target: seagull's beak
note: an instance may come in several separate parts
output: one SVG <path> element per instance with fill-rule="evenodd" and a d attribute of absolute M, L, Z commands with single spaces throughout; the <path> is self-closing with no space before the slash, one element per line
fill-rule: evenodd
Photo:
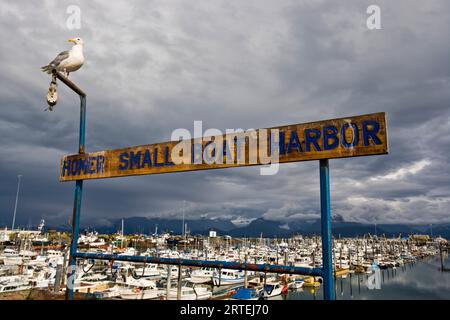
<path fill-rule="evenodd" d="M 76 39 L 74 38 L 70 38 L 72 39 L 68 39 L 68 42 L 71 42 L 76 43 Z"/>

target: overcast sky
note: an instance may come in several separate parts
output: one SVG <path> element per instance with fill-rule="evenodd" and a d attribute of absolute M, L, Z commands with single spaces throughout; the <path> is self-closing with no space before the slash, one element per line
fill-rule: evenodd
<path fill-rule="evenodd" d="M 86 64 L 70 76 L 87 94 L 87 152 L 167 141 L 175 128 L 193 129 L 193 120 L 202 120 L 204 128 L 259 128 L 387 111 L 390 143 L 390 155 L 331 160 L 332 211 L 350 221 L 376 223 L 431 223 L 450 222 L 450 21 L 450 2 L 446 0 L 333 1 L 269 0 L 139 1 L 55 1 L 2 1 L 0 11 L 0 226 L 11 225 L 17 185 L 17 174 L 23 174 L 17 214 L 19 225 L 37 224 L 42 217 L 50 224 L 66 224 L 72 211 L 74 183 L 58 183 L 60 156 L 76 153 L 78 144 L 79 98 L 59 84 L 59 102 L 53 112 L 44 112 L 50 77 L 39 70 L 61 51 L 69 49 L 68 38 L 80 36 L 84 39 Z M 186 217 L 265 218 L 275 220 L 310 219 L 319 217 L 319 182 L 318 161 L 282 165 L 277 176 L 260 176 L 258 167 L 86 181 L 81 223 L 107 223 L 107 219 L 133 216 L 178 217 L 186 200 Z M 380 5 L 382 30 L 368 30 L 366 8 L 372 4 Z M 81 30 L 68 30 L 66 9 L 73 3 L 81 8 Z"/>

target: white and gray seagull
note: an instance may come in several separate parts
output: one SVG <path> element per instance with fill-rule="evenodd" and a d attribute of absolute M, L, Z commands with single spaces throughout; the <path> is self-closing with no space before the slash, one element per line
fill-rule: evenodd
<path fill-rule="evenodd" d="M 80 37 L 68 39 L 69 42 L 73 42 L 74 44 L 70 50 L 61 52 L 55 59 L 45 66 L 41 67 L 41 70 L 50 74 L 52 71 L 52 69 L 56 69 L 57 71 L 64 72 L 66 76 L 69 76 L 69 73 L 78 70 L 83 64 L 85 60 L 83 53 L 83 49 L 84 43 Z"/>

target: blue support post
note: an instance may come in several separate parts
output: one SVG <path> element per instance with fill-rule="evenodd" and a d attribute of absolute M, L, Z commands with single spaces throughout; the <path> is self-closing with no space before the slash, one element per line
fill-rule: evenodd
<path fill-rule="evenodd" d="M 221 268 L 237 270 L 244 270 L 284 274 L 298 274 L 316 276 L 321 276 L 323 271 L 319 268 L 314 268 L 300 267 L 281 265 L 259 264 L 224 261 L 198 260 L 188 259 L 168 258 L 164 258 L 149 256 L 134 256 L 111 254 L 104 254 L 84 252 L 77 252 L 74 257 L 87 260 L 94 259 L 114 261 L 123 261 L 141 263 L 176 265 L 196 267 L 202 267 Z"/>
<path fill-rule="evenodd" d="M 330 192 L 329 171 L 329 163 L 328 159 L 322 159 L 320 162 L 320 186 L 321 208 L 321 226 L 322 248 L 322 271 L 324 296 L 324 300 L 335 300 L 334 287 L 333 267 L 332 260 L 332 243 L 331 220 Z"/>
<path fill-rule="evenodd" d="M 80 126 L 79 147 L 79 153 L 84 155 L 85 151 L 85 134 L 86 114 L 86 96 L 80 95 L 80 122 Z"/>
<path fill-rule="evenodd" d="M 67 274 L 66 289 L 66 300 L 74 300 L 74 283 L 76 275 L 76 260 L 77 246 L 79 233 L 79 229 L 81 205 L 83 184 L 83 180 L 77 180 L 75 189 L 74 200 L 73 216 L 72 221 L 72 240 L 70 248 L 69 269 Z M 86 96 L 81 94 L 80 95 L 80 123 L 79 146 L 79 151 L 80 155 L 85 153 L 85 134 L 86 112 Z"/>

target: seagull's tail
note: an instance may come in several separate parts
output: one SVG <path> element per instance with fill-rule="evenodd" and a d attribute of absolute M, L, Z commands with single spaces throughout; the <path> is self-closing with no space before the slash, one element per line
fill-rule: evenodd
<path fill-rule="evenodd" d="M 51 74 L 52 72 L 53 67 L 50 64 L 42 67 L 41 66 L 41 71 L 46 72 L 46 73 Z"/>

